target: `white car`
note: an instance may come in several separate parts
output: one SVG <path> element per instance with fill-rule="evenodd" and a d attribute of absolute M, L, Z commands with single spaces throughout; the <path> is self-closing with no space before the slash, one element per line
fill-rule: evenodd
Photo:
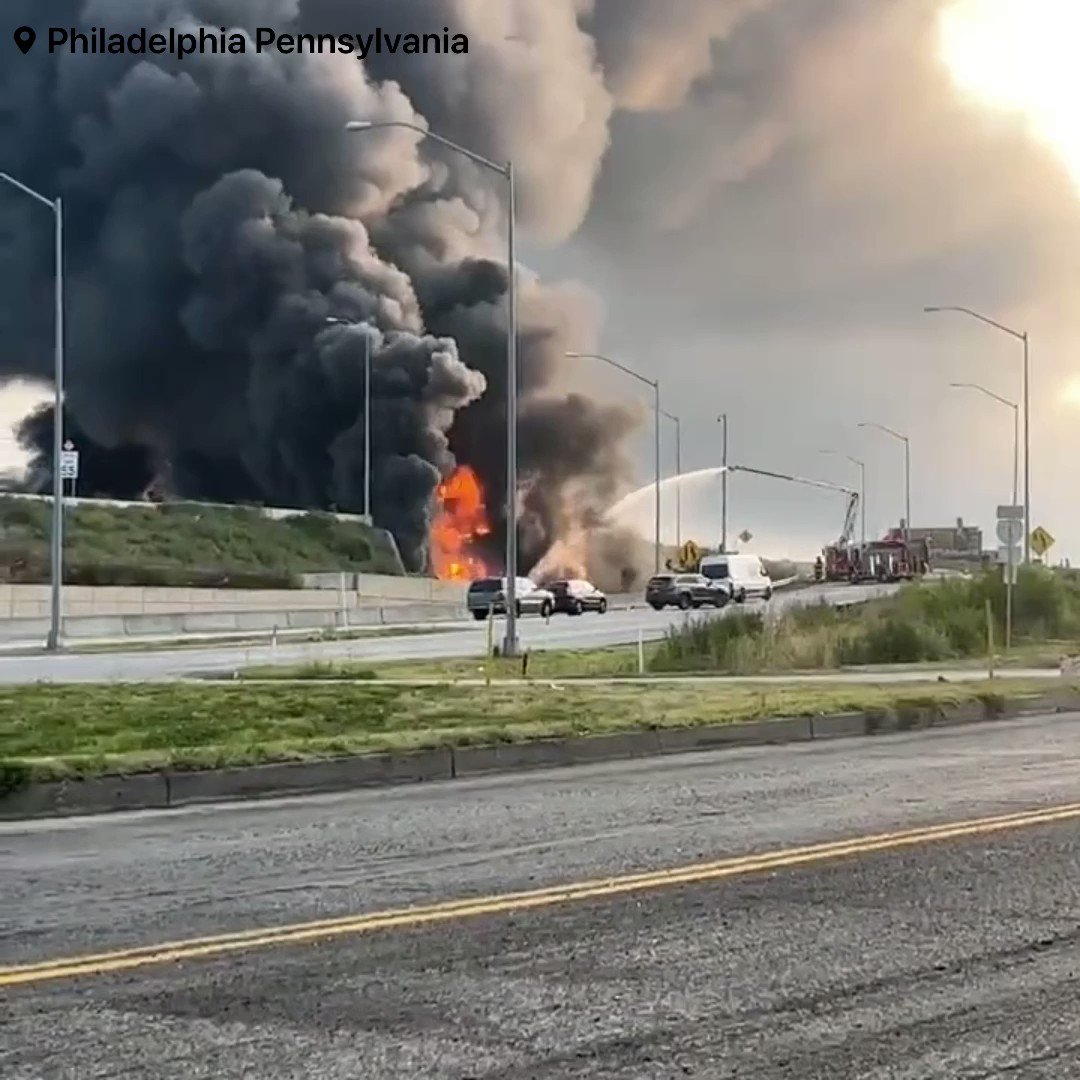
<path fill-rule="evenodd" d="M 723 554 L 706 556 L 701 560 L 700 573 L 712 581 L 723 581 L 729 583 L 732 599 L 742 604 L 748 599 L 758 597 L 768 601 L 773 596 L 773 583 L 760 558 L 749 554 Z"/>

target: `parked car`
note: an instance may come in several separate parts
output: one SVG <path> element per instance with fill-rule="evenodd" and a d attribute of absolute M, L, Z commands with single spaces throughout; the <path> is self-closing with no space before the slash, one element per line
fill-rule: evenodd
<path fill-rule="evenodd" d="M 645 599 L 650 606 L 659 611 L 668 606 L 676 606 L 683 610 L 705 606 L 724 607 L 732 597 L 730 586 L 722 581 L 713 582 L 701 574 L 660 574 L 650 579 L 646 586 Z"/>
<path fill-rule="evenodd" d="M 579 615 L 587 611 L 594 611 L 603 615 L 608 609 L 608 601 L 606 595 L 589 582 L 581 579 L 570 579 L 553 582 L 548 587 L 554 598 L 554 611 L 575 615 Z"/>
<path fill-rule="evenodd" d="M 471 582 L 466 599 L 467 607 L 477 621 L 486 619 L 490 613 L 506 614 L 506 578 L 486 578 Z M 555 598 L 549 590 L 540 588 L 528 578 L 516 578 L 516 610 L 519 615 L 535 613 L 547 618 L 554 610 Z"/>
<path fill-rule="evenodd" d="M 740 604 L 750 598 L 759 597 L 767 601 L 773 596 L 773 583 L 760 558 L 749 554 L 721 554 L 703 557 L 700 566 L 701 573 L 712 581 L 728 583 L 732 598 Z"/>

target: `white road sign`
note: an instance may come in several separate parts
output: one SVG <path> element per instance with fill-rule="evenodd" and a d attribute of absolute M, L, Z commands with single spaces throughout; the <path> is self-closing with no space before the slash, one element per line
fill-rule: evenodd
<path fill-rule="evenodd" d="M 997 536 L 1001 543 L 1009 546 L 1018 544 L 1024 537 L 1024 507 L 1019 505 L 998 505 L 997 510 Z"/>
<path fill-rule="evenodd" d="M 1024 524 L 1022 520 L 1008 518 L 997 521 L 997 536 L 1002 544 L 1013 546 L 1022 540 L 1024 533 Z"/>
<path fill-rule="evenodd" d="M 60 474 L 62 479 L 69 480 L 77 480 L 79 473 L 79 452 L 76 450 L 64 450 L 61 452 L 60 469 Z"/>

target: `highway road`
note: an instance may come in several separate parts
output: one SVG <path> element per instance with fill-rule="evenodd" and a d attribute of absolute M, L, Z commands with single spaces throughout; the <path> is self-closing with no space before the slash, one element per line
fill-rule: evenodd
<path fill-rule="evenodd" d="M 206 673 L 227 673 L 249 665 L 274 665 L 347 659 L 379 661 L 484 656 L 487 646 L 487 627 L 470 621 L 453 630 L 428 634 L 414 633 L 353 640 L 237 646 L 225 643 L 198 648 L 0 656 L 0 685 L 41 681 L 90 681 L 171 679 Z M 519 622 L 519 636 L 526 649 L 583 649 L 636 641 L 640 630 L 646 640 L 656 640 L 685 615 L 673 610 L 658 612 L 643 608 L 610 611 L 606 615 L 556 616 L 548 622 L 537 617 L 523 617 Z M 830 585 L 776 594 L 769 604 L 776 611 L 794 604 L 824 602 L 841 604 L 852 603 L 895 590 L 895 586 L 864 586 Z M 735 605 L 708 615 L 721 617 L 743 607 Z M 496 621 L 496 642 L 501 634 L 503 621 Z M 762 603 L 750 603 L 746 609 L 762 608 Z"/>
<path fill-rule="evenodd" d="M 262 1080 L 429 1077 L 450 1080 L 661 1080 L 685 1076 L 771 1080 L 939 1080 L 1080 1076 L 1080 891 L 1080 714 L 864 740 L 742 750 L 347 795 L 0 826 L 0 1075 L 7 1080 L 258 1077 Z"/>

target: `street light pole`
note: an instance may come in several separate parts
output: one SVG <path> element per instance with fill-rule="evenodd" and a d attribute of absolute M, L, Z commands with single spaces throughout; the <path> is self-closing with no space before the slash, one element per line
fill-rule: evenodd
<path fill-rule="evenodd" d="M 1030 541 L 1032 528 L 1031 521 L 1030 488 L 1030 347 L 1028 331 L 1019 331 L 967 307 L 953 305 L 951 306 L 928 306 L 923 309 L 927 313 L 937 313 L 950 312 L 963 314 L 986 324 L 1020 341 L 1023 346 L 1023 402 L 1024 424 L 1024 563 L 1030 563 L 1031 559 Z"/>
<path fill-rule="evenodd" d="M 975 390 L 996 401 L 1010 408 L 1013 412 L 1014 426 L 1012 486 L 1012 501 L 1015 506 L 1018 496 L 1019 448 L 1019 405 L 979 384 L 968 382 L 954 382 L 949 385 L 953 388 L 963 388 Z"/>
<path fill-rule="evenodd" d="M 910 542 L 911 517 L 910 502 L 910 439 L 905 435 L 878 423 L 859 423 L 858 427 L 864 429 L 876 429 L 904 443 L 905 481 L 905 507 L 904 536 L 905 542 Z"/>
<path fill-rule="evenodd" d="M 951 387 L 973 389 L 998 402 L 1009 407 L 1013 412 L 1014 425 L 1012 488 L 1012 505 L 1016 506 L 1018 495 L 1019 417 L 1019 405 L 979 384 L 965 382 L 949 384 Z M 1005 646 L 1006 652 L 1011 648 L 1013 613 L 1014 544 L 1009 543 L 1006 573 L 1006 613 Z"/>
<path fill-rule="evenodd" d="M 507 612 L 506 632 L 502 652 L 504 656 L 516 656 L 519 648 L 516 625 L 517 616 L 516 597 L 518 562 L 517 510 L 518 370 L 518 336 L 516 230 L 516 181 L 513 163 L 508 161 L 505 170 L 508 186 L 508 271 L 507 295 L 508 313 L 507 350 L 507 442 L 506 446 L 507 492 L 506 520 Z"/>
<path fill-rule="evenodd" d="M 654 461 L 654 485 L 655 491 L 654 514 L 654 553 L 655 573 L 659 573 L 661 566 L 661 511 L 660 488 L 661 465 L 660 448 L 660 420 L 662 412 L 660 405 L 660 385 L 658 380 L 648 379 L 632 369 L 602 354 L 590 353 L 566 352 L 565 357 L 572 359 L 591 359 L 603 362 L 621 371 L 653 389 L 654 395 L 654 440 L 655 444 Z"/>
<path fill-rule="evenodd" d="M 679 417 L 663 411 L 664 416 L 671 420 L 675 425 L 675 459 L 676 477 L 675 484 L 676 544 L 677 548 L 682 548 L 681 519 L 681 477 L 682 473 L 681 460 L 681 422 Z"/>
<path fill-rule="evenodd" d="M 830 450 L 821 450 L 822 454 L 833 456 L 843 456 L 851 463 L 858 467 L 860 474 L 860 516 L 861 522 L 860 529 L 862 546 L 866 545 L 866 467 L 864 462 L 849 455 Z"/>
<path fill-rule="evenodd" d="M 45 647 L 51 651 L 59 650 L 61 643 L 61 628 L 63 561 L 63 482 L 61 466 L 63 447 L 63 413 L 65 396 L 64 257 L 64 219 L 62 198 L 52 200 L 7 174 L 0 172 L 0 179 L 52 210 L 54 218 L 54 249 L 55 271 L 54 306 L 54 417 L 52 475 L 53 487 L 52 521 L 50 543 L 51 581 L 50 625 Z"/>
<path fill-rule="evenodd" d="M 1024 556 L 1025 562 L 1030 563 L 1030 550 L 1032 526 L 1030 515 L 1030 370 L 1029 337 L 1027 331 L 1023 331 L 1022 338 L 1024 355 L 1023 392 L 1024 424 L 1024 440 L 1025 444 L 1024 459 L 1024 497 L 1025 519 Z"/>
<path fill-rule="evenodd" d="M 717 418 L 722 425 L 722 512 L 721 535 L 721 553 L 727 553 L 728 485 L 728 413 L 723 413 Z"/>
<path fill-rule="evenodd" d="M 513 161 L 500 164 L 441 135 L 408 121 L 351 121 L 346 124 L 347 131 L 360 132 L 390 128 L 401 128 L 411 130 L 456 152 L 503 177 L 508 187 L 507 373 L 506 442 L 507 472 L 506 495 L 506 631 L 502 646 L 502 656 L 518 655 L 519 647 L 517 632 L 517 575 L 518 571 L 517 504 L 518 475 L 517 462 L 517 387 L 518 383 L 517 336 L 516 185 Z"/>
<path fill-rule="evenodd" d="M 364 458 L 365 462 L 364 479 L 364 515 L 369 525 L 373 523 L 371 508 L 371 476 L 372 472 L 371 451 L 372 447 L 371 434 L 372 409 L 371 392 L 371 336 L 365 332 L 364 337 L 364 387 L 365 409 L 364 436 Z"/>
<path fill-rule="evenodd" d="M 372 417 L 371 400 L 371 337 L 365 328 L 364 337 L 364 475 L 363 513 L 369 524 L 371 523 L 371 422 Z M 327 325 L 356 326 L 363 325 L 349 320 L 329 316 L 326 320 Z"/>

